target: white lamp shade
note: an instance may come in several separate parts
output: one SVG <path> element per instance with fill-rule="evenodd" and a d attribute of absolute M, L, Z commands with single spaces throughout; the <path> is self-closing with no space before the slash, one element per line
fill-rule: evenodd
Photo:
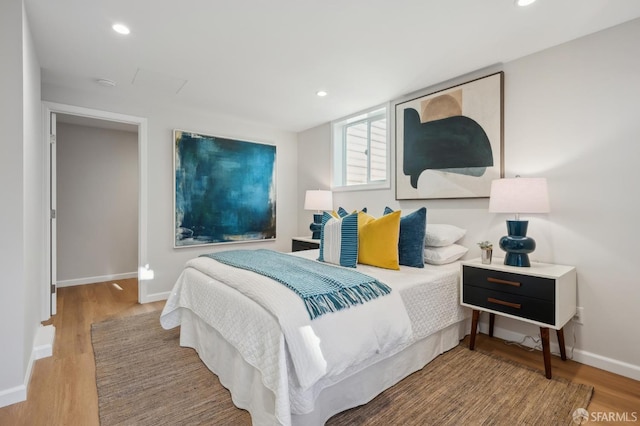
<path fill-rule="evenodd" d="M 304 210 L 313 210 L 318 211 L 331 210 L 333 207 L 332 192 L 327 190 L 307 190 L 305 196 Z"/>
<path fill-rule="evenodd" d="M 500 179 L 492 181 L 489 208 L 489 212 L 504 213 L 548 213 L 550 209 L 547 186 L 547 180 L 544 178 L 521 178 Z"/>

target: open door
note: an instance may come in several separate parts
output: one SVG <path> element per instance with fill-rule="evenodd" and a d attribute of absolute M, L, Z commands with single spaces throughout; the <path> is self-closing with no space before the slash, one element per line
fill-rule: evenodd
<path fill-rule="evenodd" d="M 57 262 L 56 193 L 57 182 L 56 177 L 57 164 L 56 153 L 57 118 L 55 113 L 135 125 L 138 129 L 138 241 L 138 271 L 145 269 L 142 265 L 148 265 L 147 251 L 147 118 L 133 116 L 43 101 L 43 143 L 49 144 L 49 151 L 44 150 L 49 156 L 48 161 L 49 171 L 45 175 L 49 201 L 43 212 L 43 220 L 48 221 L 49 229 L 49 242 L 46 246 L 46 258 L 49 264 L 44 267 L 44 274 L 48 276 L 42 283 L 46 288 L 41 292 L 42 321 L 46 320 L 56 313 Z M 164 293 L 148 294 L 147 284 L 153 277 L 148 276 L 139 281 L 138 290 L 138 303 L 146 303 L 166 299 L 169 295 Z"/>
<path fill-rule="evenodd" d="M 50 311 L 52 316 L 56 314 L 57 308 L 56 300 L 57 268 L 57 249 L 56 206 L 56 142 L 56 113 L 51 112 L 50 117 L 49 142 L 50 152 L 50 204 Z"/>

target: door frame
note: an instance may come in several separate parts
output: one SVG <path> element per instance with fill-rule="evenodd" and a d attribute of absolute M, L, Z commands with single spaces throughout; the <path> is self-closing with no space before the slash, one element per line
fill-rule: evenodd
<path fill-rule="evenodd" d="M 51 243 L 51 225 L 50 220 L 51 190 L 51 162 L 49 145 L 50 141 L 49 133 L 50 129 L 51 113 L 58 113 L 137 125 L 138 130 L 138 274 L 148 263 L 147 239 L 148 201 L 147 159 L 148 145 L 148 129 L 147 118 L 63 104 L 43 101 L 42 105 L 43 117 L 43 139 L 45 146 L 45 154 L 44 165 L 45 169 L 44 178 L 45 198 L 44 202 L 45 244 L 44 274 L 45 280 L 43 289 L 41 317 L 43 321 L 49 319 L 56 312 L 51 313 Z M 138 284 L 138 303 L 146 303 L 148 298 L 147 282 L 139 279 Z"/>

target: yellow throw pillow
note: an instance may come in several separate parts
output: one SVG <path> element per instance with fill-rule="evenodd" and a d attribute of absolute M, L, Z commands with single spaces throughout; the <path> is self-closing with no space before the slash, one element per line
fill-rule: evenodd
<path fill-rule="evenodd" d="M 398 247 L 401 211 L 398 211 L 388 214 L 377 219 L 361 211 L 358 214 L 358 263 L 370 265 L 388 269 L 399 270 L 399 264 Z"/>

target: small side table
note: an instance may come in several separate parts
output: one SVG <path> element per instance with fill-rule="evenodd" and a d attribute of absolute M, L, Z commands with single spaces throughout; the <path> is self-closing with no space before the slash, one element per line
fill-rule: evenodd
<path fill-rule="evenodd" d="M 320 244 L 320 239 L 313 239 L 309 237 L 293 237 L 292 240 L 292 252 L 307 250 L 318 249 Z"/>
<path fill-rule="evenodd" d="M 483 264 L 479 258 L 461 263 L 461 305 L 473 308 L 472 325 L 470 339 L 470 349 L 474 351 L 479 316 L 481 311 L 490 312 L 490 325 L 489 334 L 492 338 L 495 314 L 534 324 L 540 327 L 546 378 L 552 378 L 549 336 L 549 328 L 556 329 L 562 360 L 566 360 L 566 353 L 563 328 L 576 312 L 576 272 L 575 267 L 533 262 L 530 267 L 515 267 L 502 264 L 502 259 L 495 259 L 493 264 Z"/>

